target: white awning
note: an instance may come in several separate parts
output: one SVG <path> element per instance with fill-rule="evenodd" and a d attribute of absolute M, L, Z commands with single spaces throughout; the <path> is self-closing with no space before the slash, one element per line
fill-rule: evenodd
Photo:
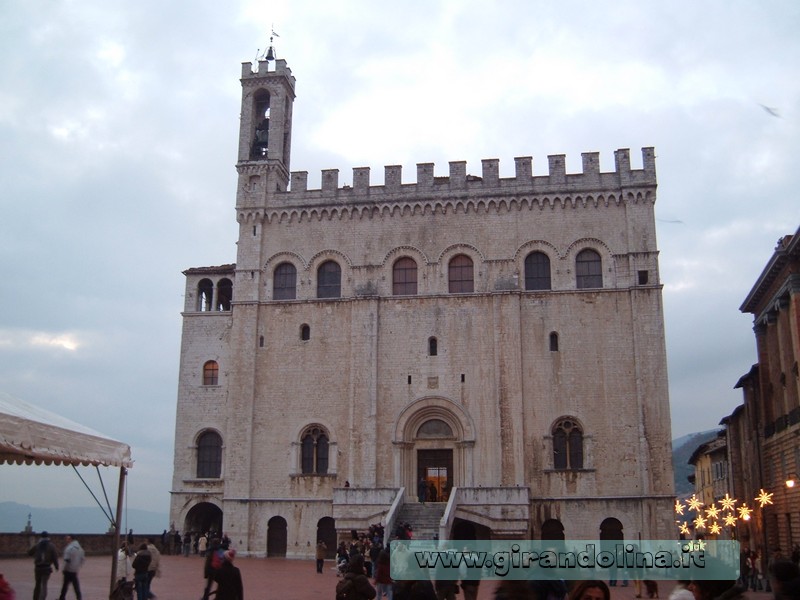
<path fill-rule="evenodd" d="M 114 466 L 130 468 L 133 464 L 129 446 L 56 414 L 0 392 L 0 463 Z"/>

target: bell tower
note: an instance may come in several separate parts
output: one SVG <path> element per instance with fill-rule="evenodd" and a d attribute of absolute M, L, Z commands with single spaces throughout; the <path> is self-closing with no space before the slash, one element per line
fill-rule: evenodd
<path fill-rule="evenodd" d="M 259 60 L 256 70 L 250 62 L 242 63 L 242 95 L 237 170 L 239 174 L 237 208 L 251 208 L 264 206 L 269 203 L 268 197 L 275 191 L 286 191 L 288 186 L 291 139 L 292 109 L 295 96 L 295 80 L 284 60 L 280 59 L 271 64 L 271 55 L 264 60 Z"/>

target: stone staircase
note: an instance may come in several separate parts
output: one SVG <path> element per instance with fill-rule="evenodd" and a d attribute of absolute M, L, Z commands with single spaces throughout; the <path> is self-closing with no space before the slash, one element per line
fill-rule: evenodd
<path fill-rule="evenodd" d="M 439 525 L 440 521 L 444 514 L 447 504 L 443 502 L 439 503 L 435 503 L 429 502 L 425 504 L 414 502 L 404 504 L 400 510 L 396 523 L 398 524 L 409 523 L 412 528 L 414 540 L 429 540 L 438 539 Z"/>

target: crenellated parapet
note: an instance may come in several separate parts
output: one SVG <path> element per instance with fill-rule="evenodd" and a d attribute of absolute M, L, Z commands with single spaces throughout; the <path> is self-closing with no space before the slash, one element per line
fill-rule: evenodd
<path fill-rule="evenodd" d="M 598 152 L 582 153 L 582 173 L 566 173 L 566 155 L 548 155 L 548 174 L 535 175 L 532 157 L 515 157 L 515 177 L 500 178 L 500 163 L 498 159 L 482 159 L 481 176 L 468 174 L 466 161 L 449 162 L 449 176 L 435 176 L 433 163 L 417 163 L 416 183 L 402 183 L 402 165 L 385 166 L 383 185 L 371 185 L 369 167 L 357 167 L 352 169 L 352 184 L 340 185 L 339 169 L 322 170 L 320 189 L 308 189 L 308 171 L 291 172 L 289 190 L 274 192 L 259 187 L 259 182 L 266 184 L 266 178 L 245 178 L 239 193 L 239 220 L 286 218 L 337 218 L 381 214 L 445 213 L 449 211 L 492 210 L 497 209 L 593 206 L 655 200 L 656 174 L 654 148 L 642 148 L 643 169 L 632 169 L 629 148 L 615 151 L 615 171 L 600 172 Z M 246 166 L 240 166 L 240 174 L 245 174 Z"/>

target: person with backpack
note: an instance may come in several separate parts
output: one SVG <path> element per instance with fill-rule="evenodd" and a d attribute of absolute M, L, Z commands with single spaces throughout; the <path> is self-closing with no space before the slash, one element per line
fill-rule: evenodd
<path fill-rule="evenodd" d="M 78 577 L 78 573 L 84 562 L 85 554 L 78 541 L 70 535 L 66 536 L 67 545 L 64 550 L 63 555 L 63 581 L 59 600 L 65 600 L 67 591 L 70 584 L 72 584 L 77 600 L 82 600 L 82 597 Z"/>
<path fill-rule="evenodd" d="M 215 576 L 217 572 L 222 565 L 224 555 L 224 551 L 221 547 L 221 540 L 217 537 L 212 538 L 205 556 L 204 569 L 204 576 L 206 579 L 206 583 L 203 594 L 202 600 L 208 600 L 212 586 L 215 580 Z"/>
<path fill-rule="evenodd" d="M 236 554 L 235 549 L 229 549 L 223 552 L 222 563 L 215 573 L 215 580 L 217 583 L 216 596 L 216 600 L 243 600 L 243 585 L 240 570 L 233 564 Z"/>
<path fill-rule="evenodd" d="M 370 583 L 365 573 L 364 562 L 363 555 L 357 554 L 350 559 L 347 571 L 342 579 L 338 581 L 336 588 L 336 600 L 373 600 L 376 596 L 376 590 Z"/>
<path fill-rule="evenodd" d="M 47 585 L 53 566 L 57 572 L 59 568 L 58 559 L 58 553 L 55 547 L 51 542 L 47 531 L 42 531 L 39 541 L 28 551 L 28 555 L 34 557 L 35 577 L 35 584 L 33 596 L 34 600 L 45 600 L 47 595 Z"/>

